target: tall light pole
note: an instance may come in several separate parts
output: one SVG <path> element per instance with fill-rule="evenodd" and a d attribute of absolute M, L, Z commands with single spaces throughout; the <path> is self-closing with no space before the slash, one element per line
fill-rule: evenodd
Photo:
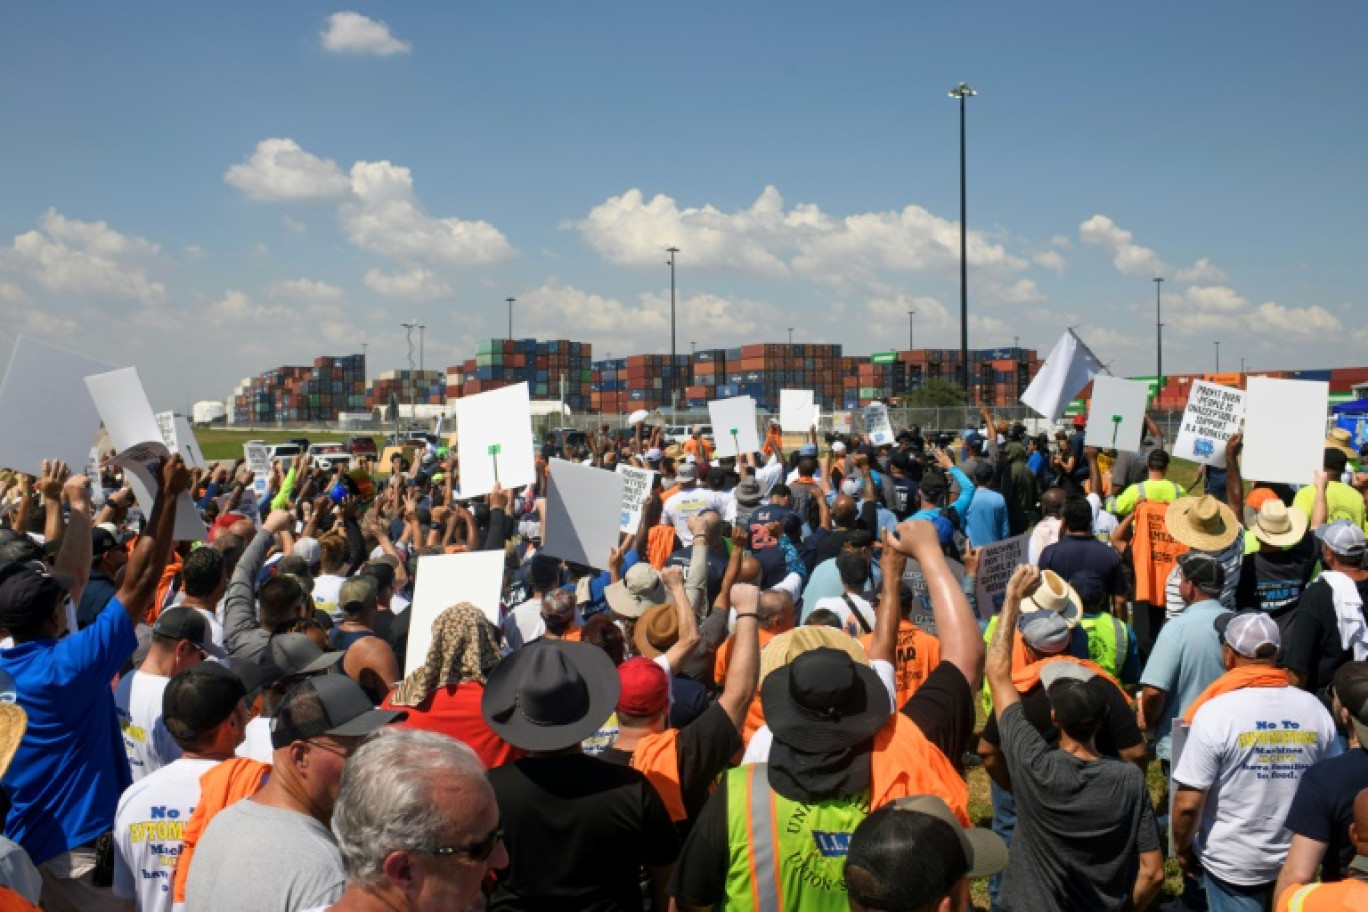
<path fill-rule="evenodd" d="M 670 256 L 668 263 L 670 269 L 671 287 L 670 291 L 671 337 L 671 370 L 674 371 L 676 366 L 676 287 L 675 256 L 681 249 L 671 246 L 666 249 Z M 672 383 L 671 396 L 672 411 L 677 408 L 677 383 Z"/>
<path fill-rule="evenodd" d="M 966 212 L 966 141 L 965 137 L 966 99 L 977 94 L 975 90 L 962 81 L 948 93 L 950 97 L 958 99 L 960 114 L 960 175 L 961 255 L 961 374 L 967 402 L 972 400 L 968 354 L 967 299 L 967 235 Z"/>
<path fill-rule="evenodd" d="M 913 310 L 908 311 L 909 319 L 909 351 L 915 349 L 914 339 L 915 331 L 915 319 L 916 311 Z"/>
<path fill-rule="evenodd" d="M 792 327 L 787 327 L 788 337 L 788 343 L 791 348 L 793 343 L 792 343 L 794 328 Z"/>
<path fill-rule="evenodd" d="M 1160 396 L 1164 385 L 1164 379 L 1162 367 L 1162 332 L 1163 324 L 1161 318 L 1161 293 L 1162 283 L 1166 280 L 1162 277 L 1153 277 L 1156 289 L 1156 398 Z"/>
<path fill-rule="evenodd" d="M 691 346 L 691 356 L 696 356 L 696 341 L 691 340 L 690 344 Z"/>
<path fill-rule="evenodd" d="M 1243 376 L 1246 372 L 1246 359 L 1243 357 L 1241 357 L 1240 362 L 1240 372 Z"/>
<path fill-rule="evenodd" d="M 419 371 L 421 374 L 424 370 L 424 353 L 425 349 L 424 342 L 424 333 L 426 326 L 420 323 L 417 327 L 420 334 L 419 357 Z"/>
<path fill-rule="evenodd" d="M 1219 359 L 1220 351 L 1220 341 L 1216 340 L 1214 343 L 1215 349 L 1215 372 L 1220 373 L 1220 363 Z"/>
<path fill-rule="evenodd" d="M 509 297 L 505 299 L 508 307 L 508 333 L 507 338 L 511 341 L 513 338 L 513 305 L 517 299 L 513 297 Z"/>

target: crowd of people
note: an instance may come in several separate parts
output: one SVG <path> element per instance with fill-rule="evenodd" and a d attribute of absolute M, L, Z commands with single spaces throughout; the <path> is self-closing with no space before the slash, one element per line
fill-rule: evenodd
<path fill-rule="evenodd" d="M 1152 421 L 1137 454 L 1089 446 L 1081 419 L 1050 438 L 983 412 L 980 427 L 936 435 L 911 426 L 881 447 L 858 435 L 785 437 L 773 423 L 760 451 L 722 460 L 701 432 L 667 447 L 659 430 L 591 434 L 581 443 L 540 449 L 534 486 L 463 497 L 458 458 L 437 444 L 380 465 L 319 469 L 305 455 L 276 466 L 261 486 L 241 462 L 192 471 L 175 455 L 161 465 L 153 503 L 138 503 L 112 463 L 91 478 L 53 460 L 39 474 L 0 477 L 0 800 L 7 808 L 0 848 L 0 909 L 301 912 L 388 910 L 861 910 L 965 912 L 980 877 L 993 910 L 1145 910 L 1159 905 L 1220 911 L 1368 909 L 1368 582 L 1364 458 L 1339 434 L 1327 438 L 1322 469 L 1298 488 L 1242 477 L 1238 434 L 1188 490 L 1174 480 L 1163 435 Z M 596 567 L 569 562 L 544 550 L 545 485 L 551 459 L 655 471 L 639 524 Z M 426 558 L 480 550 L 504 555 L 499 604 L 452 603 L 434 618 L 426 654 L 408 655 L 414 593 Z M 983 550 L 1015 538 L 1024 557 L 1000 593 L 980 583 Z M 206 523 L 203 540 L 177 540 L 177 500 L 188 491 Z M 971 816 L 968 775 L 982 766 L 992 808 Z M 1182 895 L 1161 896 L 1167 855 L 1182 873 Z"/>

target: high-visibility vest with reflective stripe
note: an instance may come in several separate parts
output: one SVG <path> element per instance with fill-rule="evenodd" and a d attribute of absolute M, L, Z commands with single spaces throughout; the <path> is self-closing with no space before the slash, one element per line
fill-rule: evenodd
<path fill-rule="evenodd" d="M 844 883 L 844 867 L 851 834 L 869 812 L 869 795 L 804 804 L 788 800 L 770 789 L 765 763 L 730 769 L 726 779 L 729 859 L 726 896 L 721 908 L 738 912 L 785 912 L 792 909 L 807 912 L 847 912 L 849 905 Z"/>
<path fill-rule="evenodd" d="M 1087 633 L 1089 654 L 1092 660 L 1119 680 L 1121 668 L 1124 664 L 1129 648 L 1128 634 L 1123 623 L 1109 613 L 1104 612 L 1094 617 L 1084 616 L 1079 622 Z"/>
<path fill-rule="evenodd" d="M 1332 883 L 1312 884 L 1285 890 L 1277 906 L 1277 912 L 1354 912 L 1368 908 L 1368 884 L 1355 878 Z"/>

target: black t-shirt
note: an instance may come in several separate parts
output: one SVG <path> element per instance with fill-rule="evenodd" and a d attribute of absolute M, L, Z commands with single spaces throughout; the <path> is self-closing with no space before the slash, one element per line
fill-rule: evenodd
<path fill-rule="evenodd" d="M 729 857 L 726 782 L 725 778 L 706 801 L 682 850 L 669 885 L 670 894 L 693 905 L 708 907 L 720 905 L 725 897 Z M 974 695 L 963 675 L 955 665 L 942 661 L 903 707 L 902 712 L 916 723 L 924 736 L 934 744 L 959 768 L 975 722 Z"/>
<path fill-rule="evenodd" d="M 920 502 L 918 494 L 919 488 L 917 483 L 906 477 L 890 476 L 892 484 L 895 505 L 893 511 L 899 521 L 905 520 L 919 508 Z"/>
<path fill-rule="evenodd" d="M 1121 558 L 1114 548 L 1100 541 L 1091 535 L 1064 534 L 1057 542 L 1046 547 L 1041 552 L 1038 563 L 1040 570 L 1052 570 L 1067 581 L 1080 571 L 1090 571 L 1101 577 L 1106 593 L 1113 595 L 1126 595 L 1126 581 L 1121 569 Z"/>
<path fill-rule="evenodd" d="M 744 743 L 730 718 L 718 703 L 713 703 L 691 723 L 680 729 L 676 746 L 680 783 L 685 809 L 691 819 L 696 818 L 707 800 L 710 786 L 729 765 L 730 759 L 744 748 Z M 631 753 L 609 747 L 599 755 L 602 760 L 624 766 L 630 766 Z"/>
<path fill-rule="evenodd" d="M 511 864 L 500 873 L 489 905 L 489 909 L 555 912 L 570 909 L 598 912 L 640 912 L 643 908 L 640 881 L 640 867 L 664 867 L 675 861 L 679 848 L 677 833 L 659 796 L 641 772 L 581 754 L 521 758 L 487 773 L 498 803 Z"/>
<path fill-rule="evenodd" d="M 707 549 L 706 604 L 711 606 L 720 592 L 729 561 L 727 557 L 711 549 Z M 691 548 L 681 548 L 671 554 L 665 562 L 665 566 L 678 566 L 687 575 L 693 553 Z"/>
<path fill-rule="evenodd" d="M 1327 581 L 1319 579 L 1305 588 L 1296 611 L 1296 622 L 1291 627 L 1285 646 L 1284 665 L 1304 677 L 1304 688 L 1318 695 L 1329 707 L 1328 690 L 1336 670 L 1353 656 L 1342 648 L 1331 588 Z M 1368 579 L 1356 583 L 1359 594 L 1368 604 Z"/>
<path fill-rule="evenodd" d="M 1345 878 L 1348 866 L 1356 854 L 1354 843 L 1349 837 L 1348 828 L 1354 819 L 1353 804 L 1359 792 L 1368 787 L 1368 751 L 1356 747 L 1339 756 L 1316 763 L 1303 774 L 1288 812 L 1286 826 L 1292 833 L 1326 844 L 1321 876 L 1323 881 L 1337 881 Z"/>
<path fill-rule="evenodd" d="M 1143 744 L 1143 736 L 1137 724 L 1135 715 L 1120 690 L 1109 681 L 1096 676 L 1087 683 L 1106 698 L 1106 714 L 1094 740 L 1094 745 L 1100 755 L 1119 758 L 1121 751 Z M 1027 720 L 1040 734 L 1050 748 L 1058 748 L 1061 734 L 1051 721 L 1051 706 L 1045 686 L 1040 684 L 1021 696 L 1021 706 Z M 983 740 L 997 747 L 1001 746 L 997 716 L 995 712 L 989 716 L 982 732 Z"/>
<path fill-rule="evenodd" d="M 797 513 L 787 507 L 765 503 L 751 513 L 748 528 L 751 538 L 750 544 L 751 550 L 756 552 L 779 547 L 769 532 L 768 525 L 777 522 L 782 524 L 784 532 L 788 534 L 801 534 L 802 522 Z"/>
<path fill-rule="evenodd" d="M 811 542 L 815 541 L 815 545 L 811 549 L 814 559 L 811 566 L 815 568 L 826 560 L 837 556 L 841 553 L 854 530 L 832 530 L 820 536 L 816 533 L 806 541 Z"/>
<path fill-rule="evenodd" d="M 1319 559 L 1319 550 L 1313 535 L 1307 534 L 1299 543 L 1287 549 L 1268 552 L 1261 551 L 1245 555 L 1241 574 L 1236 591 L 1236 605 L 1240 608 L 1258 608 L 1270 614 L 1278 623 L 1283 635 L 1287 636 L 1297 606 Z"/>

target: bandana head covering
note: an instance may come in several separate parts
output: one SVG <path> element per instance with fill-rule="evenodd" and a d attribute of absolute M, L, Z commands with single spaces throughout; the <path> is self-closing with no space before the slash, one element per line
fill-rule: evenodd
<path fill-rule="evenodd" d="M 401 682 L 392 701 L 396 706 L 418 706 L 439 687 L 471 681 L 485 683 L 487 673 L 499 662 L 500 656 L 497 631 L 481 610 L 469 603 L 461 603 L 444 610 L 432 624 L 432 640 L 425 661 Z"/>

